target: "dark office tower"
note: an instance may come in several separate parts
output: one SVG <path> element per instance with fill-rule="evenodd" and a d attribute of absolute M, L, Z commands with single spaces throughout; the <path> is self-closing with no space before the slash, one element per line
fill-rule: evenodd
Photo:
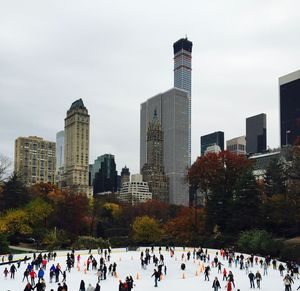
<path fill-rule="evenodd" d="M 218 132 L 211 133 L 203 136 L 201 136 L 201 155 L 204 155 L 207 148 L 212 146 L 215 145 L 219 146 L 221 151 L 225 150 L 224 149 L 224 132 L 220 131 L 216 131 Z"/>
<path fill-rule="evenodd" d="M 281 147 L 287 145 L 293 145 L 297 139 L 300 135 L 300 70 L 286 75 L 279 78 L 280 100 L 280 141 Z"/>
<path fill-rule="evenodd" d="M 149 123 L 147 133 L 147 162 L 142 169 L 143 181 L 148 182 L 149 190 L 152 194 L 153 199 L 155 199 L 165 203 L 169 203 L 168 190 L 168 180 L 164 172 L 163 159 L 163 133 L 159 119 L 158 120 L 156 109 L 154 112 L 153 120 Z"/>
<path fill-rule="evenodd" d="M 121 176 L 121 188 L 123 184 L 123 183 L 128 182 L 130 182 L 130 172 L 128 167 L 127 169 L 126 165 L 123 169 L 122 167 Z"/>
<path fill-rule="evenodd" d="M 189 125 L 189 135 L 188 139 L 189 159 L 189 164 L 191 161 L 191 84 L 192 62 L 192 49 L 193 43 L 190 41 L 186 37 L 179 40 L 173 44 L 174 58 L 174 87 L 182 89 L 188 92 L 189 105 L 188 109 Z"/>
<path fill-rule="evenodd" d="M 263 113 L 258 115 L 246 118 L 246 150 L 247 154 L 256 153 L 260 153 L 266 150 L 267 143 L 266 130 L 266 114 Z"/>
<path fill-rule="evenodd" d="M 94 195 L 105 192 L 116 192 L 118 189 L 118 184 L 116 166 L 114 158 L 114 156 L 109 154 L 105 154 L 97 158 L 94 163 L 93 168 L 92 174 L 91 178 L 93 182 Z"/>

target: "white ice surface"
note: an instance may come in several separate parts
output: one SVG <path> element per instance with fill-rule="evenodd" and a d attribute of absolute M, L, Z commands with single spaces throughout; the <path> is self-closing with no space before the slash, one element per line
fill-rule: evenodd
<path fill-rule="evenodd" d="M 159 290 L 174 291 L 178 290 L 183 291 L 203 291 L 212 290 L 212 281 L 216 275 L 221 283 L 222 290 L 225 290 L 225 282 L 222 281 L 222 275 L 217 273 L 217 268 L 211 268 L 210 282 L 205 282 L 203 273 L 196 277 L 196 271 L 200 272 L 199 261 L 195 261 L 191 258 L 189 261 L 183 262 L 186 264 L 185 279 L 182 279 L 183 273 L 180 268 L 182 261 L 181 259 L 182 253 L 186 253 L 188 249 L 183 252 L 182 248 L 176 248 L 174 258 L 170 257 L 169 252 L 163 251 L 167 268 L 167 274 L 161 282 L 158 282 L 158 288 L 154 288 L 154 280 L 151 276 L 155 267 L 152 262 L 147 268 L 147 270 L 142 269 L 140 263 L 140 251 L 130 251 L 128 252 L 124 249 L 113 249 L 112 251 L 110 263 L 116 262 L 118 278 L 108 275 L 107 280 L 101 282 L 101 291 L 118 291 L 119 278 L 124 280 L 128 274 L 133 276 L 135 286 L 132 291 L 139 291 Z M 79 253 L 81 256 L 81 261 L 80 272 L 76 268 L 76 262 L 74 268 L 67 275 L 67 283 L 69 291 L 79 291 L 80 280 L 84 279 L 86 288 L 90 282 L 95 287 L 97 280 L 96 272 L 91 270 L 84 273 L 84 260 L 86 260 L 88 255 L 88 251 L 75 251 L 75 259 Z M 22 263 L 16 274 L 15 279 L 5 278 L 3 272 L 5 266 L 0 266 L 0 291 L 23 291 L 26 284 L 21 282 L 27 264 Z M 278 270 L 273 270 L 269 267 L 267 276 L 263 276 L 261 284 L 261 290 L 280 291 L 284 291 L 283 277 L 281 277 Z M 222 259 L 219 254 L 219 258 L 226 268 L 228 273 L 230 269 L 234 275 L 236 287 L 234 290 L 240 289 L 241 291 L 250 290 L 249 281 L 245 271 L 234 267 L 228 269 L 228 263 Z M 50 261 L 47 266 L 47 269 L 45 273 L 46 289 L 48 291 L 52 288 L 57 291 L 57 283 L 49 283 L 49 270 L 52 263 L 60 263 L 63 271 L 65 268 L 66 252 L 57 252 L 58 256 L 55 261 Z M 262 276 L 264 271 L 258 266 L 254 265 L 251 269 L 255 274 L 258 269 Z M 294 291 L 300 284 L 300 279 L 295 279 L 295 284 L 291 287 Z M 99 256 L 95 249 L 91 252 L 97 260 L 99 266 Z M 209 253 L 212 260 L 217 251 L 209 249 Z M 13 259 L 22 258 L 26 255 L 15 255 Z M 158 255 L 158 248 L 155 248 L 154 254 Z M 136 279 L 138 274 L 141 279 Z M 107 267 L 109 266 L 109 262 L 107 262 Z"/>

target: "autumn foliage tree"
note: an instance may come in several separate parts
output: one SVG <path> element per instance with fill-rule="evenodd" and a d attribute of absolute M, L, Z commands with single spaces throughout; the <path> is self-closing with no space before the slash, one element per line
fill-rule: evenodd
<path fill-rule="evenodd" d="M 173 241 L 179 242 L 185 245 L 197 241 L 198 236 L 203 234 L 204 230 L 204 216 L 203 209 L 197 208 L 193 208 L 185 207 L 181 209 L 181 210 L 175 218 L 168 220 L 164 228 L 166 235 L 169 241 Z"/>
<path fill-rule="evenodd" d="M 259 194 L 256 190 L 257 185 L 251 171 L 252 167 L 252 163 L 244 155 L 237 155 L 228 151 L 223 151 L 219 153 L 209 153 L 198 158 L 188 171 L 187 179 L 190 186 L 199 191 L 206 197 L 205 214 L 205 221 L 206 231 L 211 232 L 216 226 L 221 232 L 232 231 L 238 232 L 246 226 L 242 224 L 235 225 L 235 229 L 232 229 L 230 220 L 238 207 L 247 207 L 246 205 L 251 199 L 251 195 L 249 192 L 253 193 L 257 198 Z M 249 209 L 247 218 L 248 217 L 255 214 L 257 207 Z M 248 219 L 239 212 L 242 216 L 238 217 L 242 220 Z M 234 221 L 240 221 L 237 217 Z M 248 183 L 250 178 L 251 185 Z"/>
<path fill-rule="evenodd" d="M 146 215 L 145 216 L 137 217 L 134 221 L 132 228 L 132 237 L 135 242 L 141 244 L 146 244 L 158 242 L 161 240 L 163 234 L 162 229 L 157 220 Z"/>

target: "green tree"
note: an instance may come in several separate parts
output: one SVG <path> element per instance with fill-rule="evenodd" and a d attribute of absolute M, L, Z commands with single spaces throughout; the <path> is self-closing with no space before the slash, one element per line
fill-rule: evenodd
<path fill-rule="evenodd" d="M 25 210 L 27 212 L 30 223 L 33 226 L 39 226 L 43 225 L 46 229 L 47 225 L 47 219 L 49 215 L 53 212 L 53 207 L 52 205 L 41 198 L 35 198 L 35 199 L 31 201 L 26 205 Z"/>
<path fill-rule="evenodd" d="M 264 178 L 265 192 L 268 197 L 270 197 L 277 194 L 286 195 L 286 189 L 287 175 L 286 171 L 287 165 L 282 161 L 277 158 L 273 158 L 270 162 L 266 170 L 265 176 Z"/>
<path fill-rule="evenodd" d="M 262 203 L 261 194 L 259 190 L 257 182 L 254 176 L 251 167 L 248 170 L 244 172 L 242 176 L 240 176 L 236 183 L 232 201 L 231 202 L 231 213 L 227 220 L 227 227 L 225 231 L 235 233 L 239 232 L 242 230 L 246 230 L 254 228 L 260 227 L 262 220 Z"/>
<path fill-rule="evenodd" d="M 163 232 L 162 231 L 161 227 L 157 221 L 157 220 L 148 216 L 140 216 L 142 217 L 137 217 L 134 221 L 132 228 L 132 236 L 133 240 L 137 243 L 142 243 L 142 244 L 158 242 L 161 240 Z"/>
<path fill-rule="evenodd" d="M 8 209 L 17 208 L 24 206 L 24 205 L 30 201 L 30 196 L 27 189 L 23 183 L 18 176 L 14 173 L 8 180 L 4 181 L 2 188 L 3 188 L 1 193 L 0 194 L 0 211 L 4 211 Z"/>

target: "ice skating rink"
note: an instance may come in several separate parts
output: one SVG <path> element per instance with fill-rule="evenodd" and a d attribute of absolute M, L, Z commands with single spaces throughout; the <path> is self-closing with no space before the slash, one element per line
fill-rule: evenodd
<path fill-rule="evenodd" d="M 134 290 L 147 291 L 152 290 L 179 291 L 204 291 L 213 290 L 212 285 L 213 279 L 217 276 L 221 284 L 222 289 L 225 290 L 225 281 L 222 281 L 222 274 L 218 274 L 217 268 L 211 266 L 210 278 L 210 282 L 204 281 L 203 267 L 208 265 L 208 262 L 204 263 L 199 260 L 194 260 L 192 254 L 190 260 L 186 259 L 186 252 L 194 250 L 186 248 L 184 252 L 182 248 L 175 248 L 175 254 L 172 259 L 168 251 L 162 250 L 167 268 L 167 275 L 164 275 L 163 280 L 158 283 L 158 287 L 154 289 L 154 277 L 151 276 L 155 267 L 151 259 L 151 264 L 147 266 L 146 270 L 142 269 L 140 259 L 140 252 L 145 249 L 143 247 L 138 251 L 126 251 L 126 249 L 112 249 L 110 262 L 106 263 L 107 267 L 112 263 L 116 262 L 117 266 L 117 274 L 116 278 L 108 274 L 106 280 L 101 281 L 101 291 L 118 291 L 119 280 L 125 281 L 126 276 L 131 275 L 134 280 Z M 79 290 L 80 281 L 84 279 L 86 288 L 90 283 L 95 287 L 97 280 L 96 271 L 92 270 L 86 271 L 84 264 L 88 257 L 88 251 L 75 251 L 75 268 L 68 272 L 66 281 L 68 286 L 68 291 L 75 291 Z M 10 273 L 5 280 L 3 271 L 6 266 L 9 270 L 10 265 L 0 266 L 0 291 L 23 291 L 25 287 L 26 283 L 22 283 L 23 274 L 28 264 L 22 263 L 15 276 L 15 279 L 10 279 Z M 253 268 L 249 268 L 254 274 L 259 270 L 262 276 L 261 286 L 261 290 L 280 291 L 284 291 L 283 277 L 281 277 L 278 270 L 273 270 L 270 266 L 267 276 L 263 276 L 263 270 L 259 266 L 254 264 Z M 230 269 L 226 260 L 223 260 L 219 253 L 218 258 L 226 269 L 233 272 L 236 287 L 235 290 L 240 289 L 241 291 L 250 290 L 249 280 L 245 270 L 241 270 L 233 265 Z M 48 263 L 45 273 L 46 290 L 49 291 L 52 289 L 57 290 L 57 283 L 49 283 L 49 270 L 52 264 L 60 263 L 62 272 L 66 269 L 66 251 L 62 252 L 58 251 L 56 260 Z M 300 284 L 300 279 L 294 279 L 295 283 L 292 286 L 292 290 L 296 290 Z M 99 256 L 97 250 L 92 250 L 92 254 L 97 261 L 99 266 Z M 207 250 L 210 255 L 211 262 L 216 254 L 217 250 Z M 80 268 L 77 268 L 76 258 L 79 253 L 81 255 Z M 24 258 L 25 254 L 20 255 L 14 255 L 14 260 L 20 258 Z M 184 272 L 180 267 L 183 262 L 187 266 Z M 159 257 L 158 249 L 156 246 L 153 253 Z M 27 256 L 32 256 L 32 254 L 27 254 Z M 181 258 L 184 253 L 184 259 Z M 59 279 L 62 280 L 61 274 Z"/>

